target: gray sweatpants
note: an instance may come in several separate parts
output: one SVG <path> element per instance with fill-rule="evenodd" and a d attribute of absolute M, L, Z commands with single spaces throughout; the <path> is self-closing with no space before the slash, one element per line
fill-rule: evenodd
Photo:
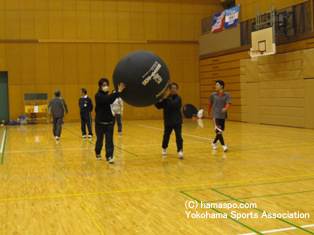
<path fill-rule="evenodd" d="M 59 137 L 61 136 L 62 127 L 63 119 L 64 118 L 53 118 L 53 135 Z"/>

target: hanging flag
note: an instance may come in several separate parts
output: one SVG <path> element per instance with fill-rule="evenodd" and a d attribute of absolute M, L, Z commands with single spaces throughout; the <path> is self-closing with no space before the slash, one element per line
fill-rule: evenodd
<path fill-rule="evenodd" d="M 222 12 L 214 15 L 214 18 L 211 32 L 214 33 L 214 32 L 218 32 L 222 30 L 223 30 L 225 21 L 225 11 Z"/>
<path fill-rule="evenodd" d="M 238 23 L 239 14 L 240 6 L 238 5 L 234 7 L 226 10 L 226 14 L 224 26 L 225 28 L 229 28 L 237 25 Z"/>

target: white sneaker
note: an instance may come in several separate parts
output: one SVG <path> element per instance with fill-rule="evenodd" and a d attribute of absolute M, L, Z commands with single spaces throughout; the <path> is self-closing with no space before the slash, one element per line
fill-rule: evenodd
<path fill-rule="evenodd" d="M 59 139 L 59 137 L 57 136 L 55 136 L 55 140 L 58 141 Z"/>
<path fill-rule="evenodd" d="M 97 160 L 102 160 L 102 159 L 101 155 L 96 155 Z"/>
<path fill-rule="evenodd" d="M 223 146 L 222 147 L 224 152 L 227 152 L 228 151 L 228 147 L 225 145 Z"/>
<path fill-rule="evenodd" d="M 183 159 L 184 155 L 183 151 L 181 149 L 178 153 L 178 155 L 179 159 Z"/>
<path fill-rule="evenodd" d="M 213 150 L 217 150 L 217 146 L 216 143 L 212 143 L 212 146 Z"/>
<path fill-rule="evenodd" d="M 107 159 L 107 163 L 112 164 L 114 164 L 114 158 L 112 156 Z"/>
<path fill-rule="evenodd" d="M 166 155 L 167 153 L 166 149 L 162 149 L 162 155 Z"/>
<path fill-rule="evenodd" d="M 93 136 L 92 135 L 88 135 L 88 138 L 92 138 Z"/>
<path fill-rule="evenodd" d="M 81 137 L 85 139 L 86 137 L 86 135 L 84 135 Z"/>

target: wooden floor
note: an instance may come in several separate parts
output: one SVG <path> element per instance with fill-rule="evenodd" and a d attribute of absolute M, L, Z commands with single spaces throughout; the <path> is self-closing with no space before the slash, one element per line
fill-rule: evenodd
<path fill-rule="evenodd" d="M 163 123 L 160 119 L 151 121 L 123 121 L 123 136 L 115 135 L 115 165 L 108 165 L 104 160 L 96 161 L 94 150 L 95 137 L 92 141 L 82 140 L 79 123 L 65 123 L 61 140 L 57 143 L 52 139 L 52 125 L 35 125 L 8 127 L 4 138 L 4 127 L 0 127 L 0 141 L 6 140 L 3 162 L 0 166 L 0 235 L 53 234 L 63 235 L 76 234 L 199 234 L 263 234 L 260 232 L 280 234 L 314 234 L 314 130 L 230 122 L 226 123 L 225 139 L 230 151 L 223 154 L 220 144 L 218 151 L 212 151 L 211 144 L 214 132 L 211 120 L 205 120 L 202 127 L 195 121 L 185 121 L 183 131 L 185 159 L 180 161 L 177 157 L 174 135 L 172 135 L 166 159 L 161 156 L 161 143 L 163 132 Z M 200 208 L 200 202 L 214 202 L 233 203 L 239 207 L 243 203 L 255 203 L 258 207 L 253 209 Z M 311 217 L 306 219 L 298 218 L 261 218 L 264 211 L 268 213 L 283 213 L 290 212 L 309 213 Z M 229 218 L 187 218 L 187 212 L 217 215 L 221 212 L 229 214 Z M 237 220 L 232 217 L 232 211 L 238 215 L 245 215 L 251 212 L 256 213 L 259 218 L 244 218 Z M 188 200 L 198 204 L 198 208 L 186 209 Z"/>

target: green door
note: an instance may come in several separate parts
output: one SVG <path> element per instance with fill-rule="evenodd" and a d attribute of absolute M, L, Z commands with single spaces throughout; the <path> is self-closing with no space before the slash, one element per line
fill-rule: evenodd
<path fill-rule="evenodd" d="M 2 120 L 9 121 L 9 108 L 8 89 L 8 72 L 0 72 L 0 124 L 2 124 Z"/>

